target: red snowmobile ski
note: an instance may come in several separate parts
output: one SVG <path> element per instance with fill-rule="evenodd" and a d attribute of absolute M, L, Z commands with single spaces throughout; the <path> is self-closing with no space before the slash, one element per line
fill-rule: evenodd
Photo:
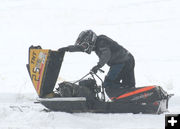
<path fill-rule="evenodd" d="M 120 89 L 119 93 L 114 96 L 109 96 L 108 101 L 105 96 L 105 92 L 103 87 L 97 85 L 96 80 L 97 78 L 102 81 L 100 77 L 96 74 L 90 72 L 85 76 L 76 82 L 75 83 L 65 82 L 61 83 L 56 90 L 56 94 L 54 94 L 54 89 L 61 67 L 65 53 L 63 52 L 54 51 L 47 49 L 43 49 L 39 46 L 31 46 L 29 49 L 29 61 L 27 67 L 29 74 L 35 89 L 39 97 L 38 100 L 40 103 L 50 110 L 54 111 L 71 112 L 69 113 L 80 112 L 84 112 L 107 113 L 135 113 L 156 114 L 160 114 L 164 112 L 168 111 L 168 105 L 169 99 L 172 95 L 164 91 L 161 86 L 155 86 L 157 85 L 134 88 L 124 88 Z M 88 76 L 92 78 L 83 79 Z"/>

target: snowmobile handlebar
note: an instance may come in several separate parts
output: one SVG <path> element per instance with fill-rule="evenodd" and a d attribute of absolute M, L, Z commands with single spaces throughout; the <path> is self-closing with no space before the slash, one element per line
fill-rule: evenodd
<path fill-rule="evenodd" d="M 79 82 L 89 75 L 91 75 L 95 81 L 95 79 L 94 74 L 101 82 L 102 84 L 103 82 L 103 80 L 95 73 L 91 71 L 88 73 L 80 79 L 74 82 L 74 84 Z M 102 73 L 106 72 L 104 70 L 100 69 L 98 70 Z"/>
<path fill-rule="evenodd" d="M 94 80 L 95 80 L 94 74 L 101 82 L 102 84 L 103 82 L 103 81 L 97 74 L 92 72 L 93 71 L 90 71 L 89 75 L 90 73 Z M 103 72 L 104 72 L 104 71 L 103 70 Z"/>
<path fill-rule="evenodd" d="M 101 69 L 98 70 L 102 73 L 105 73 L 105 71 Z"/>
<path fill-rule="evenodd" d="M 104 73 L 105 71 L 101 69 L 98 69 L 99 72 Z M 88 72 L 90 73 L 97 74 L 92 71 Z"/>
<path fill-rule="evenodd" d="M 102 85 L 100 87 L 101 91 L 100 89 L 101 97 L 99 97 L 101 101 L 105 101 L 105 93 L 103 85 L 103 80 L 95 73 L 91 71 L 89 73 L 84 76 L 80 79 L 74 82 L 74 84 L 80 82 L 81 81 L 86 77 L 90 75 L 91 75 L 94 80 L 96 81 L 95 76 L 101 81 Z M 105 72 L 101 69 L 100 70 L 101 72 Z M 96 85 L 97 85 L 97 84 L 96 83 Z"/>

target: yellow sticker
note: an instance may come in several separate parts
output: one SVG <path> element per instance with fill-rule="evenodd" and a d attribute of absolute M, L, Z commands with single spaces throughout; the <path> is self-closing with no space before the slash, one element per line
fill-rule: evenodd
<path fill-rule="evenodd" d="M 46 65 L 47 57 L 48 59 L 49 50 L 39 49 L 30 49 L 29 62 L 29 67 L 31 79 L 36 90 L 38 94 L 39 95 L 40 95 L 40 91 L 43 77 L 44 73 L 44 70 Z"/>

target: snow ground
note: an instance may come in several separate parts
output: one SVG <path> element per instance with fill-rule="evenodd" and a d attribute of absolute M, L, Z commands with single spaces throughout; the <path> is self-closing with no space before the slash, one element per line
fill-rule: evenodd
<path fill-rule="evenodd" d="M 0 129 L 79 129 L 90 129 L 94 128 L 107 129 L 117 129 L 121 128 L 126 129 L 164 129 L 164 114 L 159 115 L 125 114 L 104 114 L 82 113 L 71 114 L 60 112 L 42 112 L 43 106 L 33 103 L 37 96 L 28 75 L 25 65 L 28 60 L 28 47 L 33 44 L 34 46 L 39 44 L 44 48 L 56 50 L 61 47 L 73 44 L 80 32 L 86 29 L 92 29 L 98 34 L 105 34 L 121 44 L 131 52 L 135 56 L 136 62 L 136 86 L 152 85 L 153 84 L 160 85 L 169 93 L 173 93 L 176 95 L 170 100 L 169 107 L 169 113 L 180 113 L 180 88 L 179 84 L 180 70 L 180 59 L 179 44 L 180 40 L 179 35 L 180 31 L 179 0 L 112 0 L 91 0 L 87 1 L 81 0 L 27 0 L 0 0 L 0 90 Z M 89 55 L 78 53 L 67 53 L 62 68 L 60 75 L 61 78 L 69 81 L 78 79 L 84 75 L 95 65 L 98 60 L 95 54 Z M 103 69 L 107 72 L 108 68 L 106 65 Z M 104 73 L 100 75 L 104 78 Z"/>

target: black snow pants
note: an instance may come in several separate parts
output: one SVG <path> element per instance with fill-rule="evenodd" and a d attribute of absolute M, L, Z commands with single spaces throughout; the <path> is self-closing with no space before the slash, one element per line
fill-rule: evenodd
<path fill-rule="evenodd" d="M 135 77 L 134 72 L 135 62 L 134 58 L 130 53 L 130 58 L 126 61 L 124 63 L 113 65 L 111 66 L 107 75 L 105 78 L 103 85 L 105 88 L 108 95 L 112 96 L 116 94 L 119 94 L 117 93 L 113 93 L 116 92 L 120 92 L 121 89 L 126 88 L 134 88 L 135 86 Z"/>

